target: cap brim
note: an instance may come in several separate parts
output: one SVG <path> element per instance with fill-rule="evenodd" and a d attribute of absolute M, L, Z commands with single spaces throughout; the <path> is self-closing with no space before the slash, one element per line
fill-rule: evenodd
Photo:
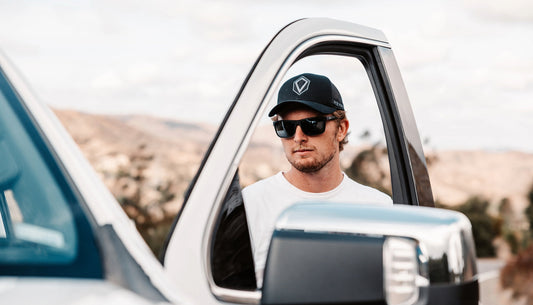
<path fill-rule="evenodd" d="M 293 100 L 291 101 L 285 101 L 277 105 L 269 112 L 268 116 L 271 117 L 282 112 L 285 107 L 292 105 L 303 105 L 308 107 L 322 114 L 329 114 L 334 112 L 338 109 L 331 107 L 327 106 L 316 102 L 300 100 Z"/>

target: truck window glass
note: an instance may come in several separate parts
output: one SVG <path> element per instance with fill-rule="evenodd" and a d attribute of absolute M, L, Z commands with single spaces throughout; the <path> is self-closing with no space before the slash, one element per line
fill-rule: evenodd
<path fill-rule="evenodd" d="M 97 277 L 101 276 L 101 269 L 99 265 L 99 258 L 87 222 L 74 199 L 71 191 L 65 191 L 66 184 L 58 175 L 58 166 L 53 160 L 42 139 L 32 125 L 31 120 L 24 112 L 17 95 L 0 72 L 0 228 L 0 274 L 73 276 L 83 274 L 84 270 L 94 269 L 82 276 Z"/>

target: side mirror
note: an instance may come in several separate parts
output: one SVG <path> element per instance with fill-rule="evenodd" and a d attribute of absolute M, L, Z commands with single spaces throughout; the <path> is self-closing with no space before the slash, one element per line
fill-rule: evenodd
<path fill-rule="evenodd" d="M 265 269 L 261 304 L 387 304 L 391 305 L 426 304 L 478 304 L 479 298 L 475 249 L 469 220 L 461 213 L 442 209 L 401 205 L 385 206 L 350 204 L 319 203 L 315 204 L 297 204 L 286 210 L 278 219 L 272 239 Z"/>

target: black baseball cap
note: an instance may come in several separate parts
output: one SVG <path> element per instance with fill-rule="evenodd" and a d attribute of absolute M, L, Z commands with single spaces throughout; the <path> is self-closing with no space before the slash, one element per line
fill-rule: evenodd
<path fill-rule="evenodd" d="M 278 98 L 277 105 L 269 112 L 269 116 L 271 117 L 283 111 L 283 109 L 289 105 L 300 104 L 304 105 L 320 113 L 325 114 L 332 113 L 337 110 L 344 110 L 344 107 L 341 96 L 338 90 L 331 81 L 326 77 L 321 75 L 305 73 L 291 78 L 282 85 L 278 93 Z"/>

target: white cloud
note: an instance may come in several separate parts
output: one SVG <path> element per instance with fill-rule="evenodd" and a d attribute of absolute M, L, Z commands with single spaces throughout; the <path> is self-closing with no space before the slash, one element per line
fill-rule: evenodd
<path fill-rule="evenodd" d="M 113 70 L 109 70 L 98 76 L 92 81 L 92 87 L 97 90 L 116 90 L 124 88 L 125 83 L 124 79 L 117 72 Z"/>
<path fill-rule="evenodd" d="M 474 13 L 487 18 L 492 18 L 504 21 L 513 22 L 519 22 L 524 21 L 533 22 L 533 2 L 528 0 L 465 0 L 465 2 Z"/>
<path fill-rule="evenodd" d="M 390 40 L 400 65 L 422 134 L 441 139 L 442 145 L 493 145 L 483 135 L 471 139 L 456 134 L 463 130 L 488 131 L 497 134 L 504 113 L 506 128 L 531 130 L 533 123 L 524 116 L 532 114 L 533 76 L 533 47 L 532 4 L 524 0 L 437 0 L 433 1 L 415 0 L 396 1 L 392 0 L 331 0 L 326 7 L 323 1 L 284 1 L 252 2 L 240 0 L 217 1 L 167 0 L 147 1 L 115 0 L 78 1 L 74 2 L 20 0 L 16 2 L 0 1 L 0 46 L 28 78 L 40 96 L 53 106 L 96 112 L 121 113 L 125 112 L 146 113 L 169 117 L 216 121 L 222 118 L 227 107 L 232 101 L 249 69 L 266 44 L 281 27 L 296 19 L 312 16 L 337 18 L 382 29 Z M 477 127 L 468 127 L 474 121 Z"/>
<path fill-rule="evenodd" d="M 136 63 L 127 69 L 126 73 L 126 77 L 128 81 L 131 85 L 142 85 L 149 84 L 157 80 L 161 72 L 155 64 L 151 63 Z"/>

